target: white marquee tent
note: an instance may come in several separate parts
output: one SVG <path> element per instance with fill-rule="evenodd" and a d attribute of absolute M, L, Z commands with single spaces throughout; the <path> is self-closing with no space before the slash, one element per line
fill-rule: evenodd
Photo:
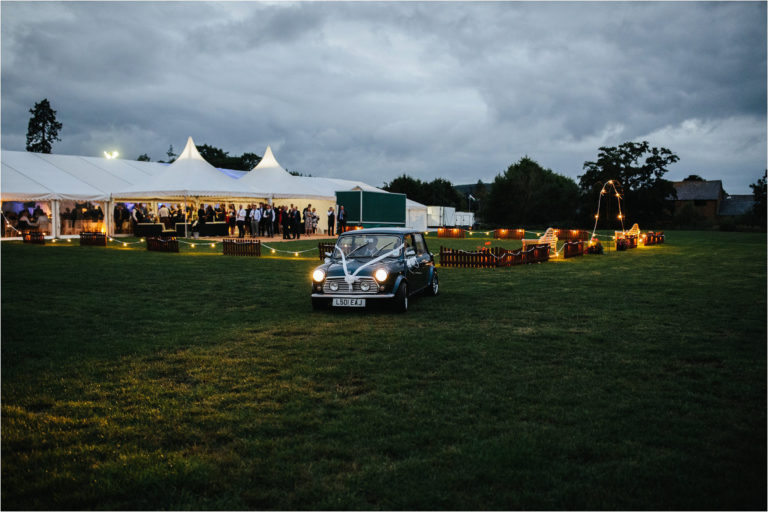
<path fill-rule="evenodd" d="M 279 165 L 269 145 L 260 163 L 248 172 L 217 169 L 203 159 L 190 137 L 184 150 L 175 162 L 171 164 L 91 157 L 34 153 L 3 150 L 0 154 L 2 169 L 0 173 L 0 198 L 4 203 L 10 201 L 34 201 L 48 204 L 53 223 L 52 232 L 60 236 L 59 214 L 61 201 L 90 201 L 100 203 L 105 214 L 105 222 L 110 234 L 113 226 L 110 218 L 113 204 L 117 202 L 198 201 L 217 199 L 232 202 L 251 200 L 286 204 L 293 203 L 303 207 L 305 202 L 312 205 L 321 217 L 320 228 L 326 228 L 325 214 L 329 208 L 335 207 L 335 191 L 359 189 L 384 192 L 363 182 L 330 178 L 292 176 Z M 407 226 L 426 231 L 426 206 L 407 199 Z"/>

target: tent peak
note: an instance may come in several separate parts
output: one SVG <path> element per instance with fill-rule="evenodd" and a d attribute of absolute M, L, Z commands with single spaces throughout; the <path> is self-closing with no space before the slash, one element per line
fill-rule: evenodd
<path fill-rule="evenodd" d="M 270 146 L 268 145 L 262 158 L 259 163 L 254 169 L 261 169 L 269 167 L 276 167 L 282 169 L 282 168 L 274 156 Z"/>
<path fill-rule="evenodd" d="M 189 136 L 187 143 L 184 149 L 181 153 L 176 160 L 191 159 L 200 160 L 205 161 L 197 149 L 191 136 Z"/>

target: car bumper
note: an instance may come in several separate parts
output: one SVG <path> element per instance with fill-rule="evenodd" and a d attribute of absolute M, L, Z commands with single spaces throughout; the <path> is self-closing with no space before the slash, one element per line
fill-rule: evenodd
<path fill-rule="evenodd" d="M 313 293 L 310 298 L 327 299 L 339 298 L 358 299 L 391 299 L 395 297 L 395 294 L 391 293 L 385 294 L 327 294 Z"/>

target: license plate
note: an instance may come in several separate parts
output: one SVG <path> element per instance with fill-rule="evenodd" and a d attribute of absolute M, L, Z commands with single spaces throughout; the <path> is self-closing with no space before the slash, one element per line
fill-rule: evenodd
<path fill-rule="evenodd" d="M 332 306 L 345 307 L 365 307 L 366 303 L 366 299 L 348 298 L 333 298 L 332 302 Z"/>

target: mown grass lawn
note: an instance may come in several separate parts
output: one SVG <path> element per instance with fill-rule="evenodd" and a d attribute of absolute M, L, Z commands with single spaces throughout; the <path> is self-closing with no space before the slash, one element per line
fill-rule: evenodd
<path fill-rule="evenodd" d="M 766 509 L 766 234 L 668 232 L 665 245 L 507 269 L 440 269 L 441 295 L 414 300 L 407 315 L 384 312 L 312 312 L 309 299 L 309 277 L 316 255 L 257 258 L 220 256 L 217 249 L 183 246 L 180 254 L 152 254 L 140 248 L 2 243 L 2 509 Z M 442 245 L 470 249 L 484 242 L 428 239 L 433 253 Z M 300 251 L 317 245 L 304 241 L 280 246 Z"/>

